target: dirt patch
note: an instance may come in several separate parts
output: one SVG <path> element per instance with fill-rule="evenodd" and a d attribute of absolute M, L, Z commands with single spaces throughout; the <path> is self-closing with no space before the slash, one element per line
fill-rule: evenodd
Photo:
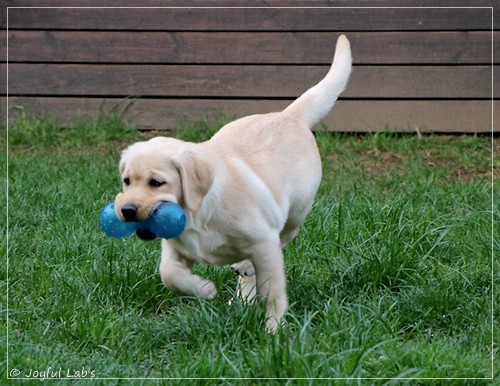
<path fill-rule="evenodd" d="M 391 151 L 378 147 L 363 149 L 353 149 L 348 151 L 336 153 L 335 151 L 327 156 L 329 162 L 334 168 L 347 167 L 368 176 L 381 177 L 387 177 L 393 174 L 406 174 L 411 169 L 417 168 L 423 171 L 438 170 L 446 174 L 449 181 L 461 181 L 465 182 L 473 180 L 486 178 L 491 180 L 492 174 L 495 179 L 500 178 L 500 138 L 495 138 L 493 144 L 493 153 L 491 143 L 483 142 L 482 146 L 462 148 L 462 144 L 458 138 L 450 137 L 442 137 L 439 144 L 419 147 L 415 146 L 404 149 L 399 149 Z M 492 156 L 494 162 L 492 167 Z"/>

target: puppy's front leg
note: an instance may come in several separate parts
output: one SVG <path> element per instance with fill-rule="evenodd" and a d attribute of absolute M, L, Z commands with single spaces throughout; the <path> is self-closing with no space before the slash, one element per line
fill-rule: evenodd
<path fill-rule="evenodd" d="M 190 295 L 195 295 L 202 299 L 207 299 L 211 300 L 215 297 L 217 292 L 214 283 L 208 280 L 202 278 L 192 273 L 193 262 L 181 256 L 170 246 L 166 240 L 162 240 L 162 254 L 159 269 L 161 278 L 164 285 L 175 293 Z"/>
<path fill-rule="evenodd" d="M 258 293 L 260 299 L 267 299 L 267 331 L 273 333 L 277 331 L 282 318 L 288 307 L 288 300 L 286 290 L 286 279 L 284 267 L 283 253 L 280 247 L 279 235 L 271 235 L 265 240 L 256 245 L 252 260 L 255 270 Z"/>

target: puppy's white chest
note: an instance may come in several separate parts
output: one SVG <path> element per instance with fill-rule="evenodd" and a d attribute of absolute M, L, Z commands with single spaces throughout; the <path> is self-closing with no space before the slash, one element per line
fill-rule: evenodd
<path fill-rule="evenodd" d="M 233 245 L 224 237 L 220 233 L 212 231 L 206 231 L 202 232 L 191 230 L 186 230 L 180 238 L 172 240 L 172 246 L 181 254 L 191 260 L 202 262 L 213 265 L 231 264 L 242 259 L 237 247 Z"/>

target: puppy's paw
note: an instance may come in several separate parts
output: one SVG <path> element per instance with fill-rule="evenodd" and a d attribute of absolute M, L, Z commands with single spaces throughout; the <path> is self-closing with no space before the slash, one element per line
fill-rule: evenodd
<path fill-rule="evenodd" d="M 231 267 L 234 273 L 240 276 L 254 276 L 255 274 L 255 270 L 252 263 L 248 260 L 244 260 L 244 261 L 237 263 L 233 264 Z"/>
<path fill-rule="evenodd" d="M 217 293 L 217 291 L 216 287 L 214 283 L 208 280 L 202 279 L 200 277 L 200 281 L 196 289 L 195 290 L 196 295 L 201 299 L 210 300 L 214 299 Z"/>
<path fill-rule="evenodd" d="M 257 291 L 256 290 L 256 279 L 255 275 L 251 276 L 238 276 L 238 282 L 236 290 L 236 296 L 240 299 L 245 303 L 251 303 L 256 296 Z"/>
<path fill-rule="evenodd" d="M 270 334 L 276 334 L 280 325 L 280 324 L 275 318 L 271 317 L 267 319 L 266 326 L 266 332 Z"/>
<path fill-rule="evenodd" d="M 286 322 L 285 317 L 277 318 L 273 316 L 268 316 L 268 318 L 266 322 L 266 333 L 273 334 L 277 333 L 279 328 L 285 328 L 286 326 Z"/>

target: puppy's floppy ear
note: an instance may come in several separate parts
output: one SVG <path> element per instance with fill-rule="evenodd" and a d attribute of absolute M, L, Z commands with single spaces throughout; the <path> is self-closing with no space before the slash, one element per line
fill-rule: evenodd
<path fill-rule="evenodd" d="M 214 171 L 208 160 L 204 160 L 200 155 L 192 151 L 186 151 L 171 160 L 173 164 L 180 174 L 184 203 L 189 210 L 196 212 L 201 208 L 202 200 L 211 188 L 214 176 Z"/>
<path fill-rule="evenodd" d="M 124 170 L 125 170 L 126 162 L 130 147 L 122 151 L 120 160 L 119 165 L 119 169 L 120 175 L 123 174 Z"/>

